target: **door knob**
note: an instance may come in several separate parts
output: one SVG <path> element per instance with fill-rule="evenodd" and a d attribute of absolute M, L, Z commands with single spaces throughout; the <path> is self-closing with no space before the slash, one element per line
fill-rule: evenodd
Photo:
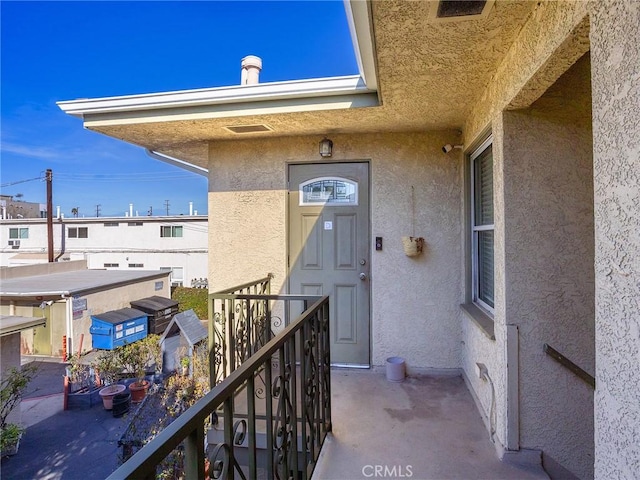
<path fill-rule="evenodd" d="M 360 273 L 359 276 L 360 280 L 366 280 L 367 277 L 365 273 Z"/>

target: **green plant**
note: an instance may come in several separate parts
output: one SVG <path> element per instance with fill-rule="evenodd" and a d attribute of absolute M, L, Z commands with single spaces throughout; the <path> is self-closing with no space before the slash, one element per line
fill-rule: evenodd
<path fill-rule="evenodd" d="M 93 367 L 97 372 L 104 385 L 108 385 L 114 383 L 118 380 L 118 376 L 122 373 L 123 367 L 119 360 L 117 353 L 113 350 L 109 351 L 103 351 L 98 355 L 96 359 L 92 364 Z"/>
<path fill-rule="evenodd" d="M 184 367 L 189 367 L 190 363 L 190 358 L 187 356 L 183 356 L 180 361 L 181 366 Z"/>
<path fill-rule="evenodd" d="M 32 379 L 37 373 L 38 367 L 34 364 L 26 364 L 19 369 L 15 368 L 10 369 L 2 376 L 4 377 L 0 383 L 0 448 L 3 452 L 9 447 L 16 444 L 24 429 L 17 425 L 11 423 L 7 423 L 7 418 L 13 409 L 18 405 L 25 390 Z"/>
<path fill-rule="evenodd" d="M 191 309 L 193 309 L 198 318 L 203 319 L 203 320 L 208 318 L 208 290 L 200 288 L 176 287 L 172 294 L 172 299 L 179 303 L 179 311 L 182 312 Z"/>
<path fill-rule="evenodd" d="M 144 339 L 115 348 L 115 352 L 117 360 L 122 367 L 124 371 L 135 376 L 137 380 L 136 384 L 142 385 L 147 369 L 151 364 L 155 364 L 157 369 L 162 367 L 162 354 L 159 342 L 159 336 L 154 334 L 149 336 Z"/>
<path fill-rule="evenodd" d="M 129 374 L 135 376 L 137 379 L 136 384 L 140 385 L 143 383 L 146 370 L 146 366 L 148 362 L 148 352 L 143 343 L 139 341 L 133 343 L 127 344 L 116 349 L 117 358 L 123 367 L 123 370 Z"/>
<path fill-rule="evenodd" d="M 150 334 L 142 341 L 148 352 L 149 358 L 149 362 L 155 364 L 155 368 L 156 372 L 161 372 L 163 365 L 163 354 L 160 342 L 160 335 L 154 334 Z"/>
<path fill-rule="evenodd" d="M 18 442 L 25 429 L 15 424 L 9 423 L 2 430 L 0 433 L 0 451 L 4 452 L 14 447 Z"/>

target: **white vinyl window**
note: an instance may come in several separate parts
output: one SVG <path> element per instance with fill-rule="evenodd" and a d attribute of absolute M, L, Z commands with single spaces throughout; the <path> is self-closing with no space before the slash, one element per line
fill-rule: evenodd
<path fill-rule="evenodd" d="M 160 267 L 160 271 L 171 271 L 170 281 L 172 286 L 182 286 L 184 282 L 184 271 L 183 267 Z"/>
<path fill-rule="evenodd" d="M 68 230 L 68 238 L 88 238 L 88 227 L 69 227 Z"/>
<path fill-rule="evenodd" d="M 471 241 L 472 249 L 472 296 L 473 302 L 493 314 L 494 304 L 494 225 L 493 190 L 493 167 L 492 140 L 490 136 L 478 149 L 473 152 L 470 158 L 471 183 L 471 225 L 472 237 Z"/>
<path fill-rule="evenodd" d="M 160 235 L 162 237 L 182 237 L 183 235 L 183 227 L 181 226 L 161 226 Z"/>
<path fill-rule="evenodd" d="M 28 228 L 10 228 L 9 231 L 9 238 L 12 239 L 27 239 L 28 237 Z"/>

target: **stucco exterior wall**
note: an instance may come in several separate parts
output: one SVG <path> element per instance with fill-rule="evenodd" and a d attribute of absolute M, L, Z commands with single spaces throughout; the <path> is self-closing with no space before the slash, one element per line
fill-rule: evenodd
<path fill-rule="evenodd" d="M 502 354 L 505 348 L 504 329 L 498 327 L 498 335 L 496 340 L 489 339 L 470 318 L 463 314 L 462 323 L 462 366 L 468 386 L 473 395 L 478 409 L 489 432 L 494 431 L 494 440 L 500 448 L 504 448 L 507 442 L 506 433 L 506 371 Z M 477 374 L 476 363 L 482 363 L 487 367 L 488 373 L 494 385 L 493 390 L 489 382 L 481 380 Z"/>
<path fill-rule="evenodd" d="M 593 107 L 595 216 L 596 339 L 597 359 L 595 404 L 595 479 L 623 478 L 640 478 L 640 315 L 640 170 L 640 2 L 626 0 L 594 2 L 591 20 L 591 40 Z"/>
<path fill-rule="evenodd" d="M 124 308 L 130 308 L 130 302 L 136 300 L 156 295 L 170 298 L 170 284 L 167 277 L 134 283 L 124 286 L 79 296 L 79 300 L 86 300 L 87 309 L 80 312 L 72 319 L 73 327 L 72 351 L 67 354 L 75 354 L 80 346 L 80 337 L 84 334 L 82 342 L 82 352 L 90 351 L 92 347 L 92 341 L 90 332 L 91 322 L 91 315 Z M 46 336 L 50 344 L 50 349 L 45 352 L 40 351 L 36 353 L 57 356 L 63 356 L 63 336 L 67 335 L 67 321 L 68 315 L 73 316 L 72 306 L 67 305 L 73 300 L 60 300 L 44 310 L 40 309 L 37 299 L 16 300 L 15 313 L 26 316 L 39 316 L 43 314 L 47 316 L 47 327 L 40 327 L 21 332 L 21 348 L 23 353 L 34 353 L 35 336 Z M 3 314 L 9 314 L 9 305 L 3 305 L 1 309 Z M 155 290 L 156 282 L 162 282 L 161 290 Z"/>
<path fill-rule="evenodd" d="M 502 110 L 527 107 L 541 95 L 576 61 L 589 50 L 589 28 L 588 15 L 589 1 L 541 1 L 535 8 L 501 63 L 481 96 L 475 103 L 464 125 L 464 144 L 471 144 Z"/>
<path fill-rule="evenodd" d="M 124 286 L 108 290 L 92 293 L 82 297 L 87 299 L 87 310 L 83 311 L 81 317 L 73 318 L 73 338 L 74 352 L 78 348 L 81 334 L 84 334 L 82 350 L 87 351 L 92 349 L 91 335 L 89 331 L 92 322 L 91 315 L 124 308 L 131 308 L 130 302 L 155 295 L 167 298 L 171 298 L 170 291 L 170 284 L 167 276 L 166 278 L 157 279 L 134 283 Z M 155 284 L 162 280 L 162 287 L 159 291 L 155 289 Z"/>
<path fill-rule="evenodd" d="M 507 435 L 507 372 L 506 357 L 505 286 L 504 264 L 505 260 L 504 245 L 504 210 L 503 145 L 503 125 L 500 117 L 493 121 L 491 132 L 493 137 L 493 178 L 494 200 L 494 302 L 494 332 L 495 340 L 490 340 L 470 318 L 463 314 L 462 345 L 461 357 L 465 375 L 489 431 L 494 430 L 494 438 L 498 449 L 505 449 L 508 442 Z M 486 365 L 492 384 L 479 379 L 476 370 L 476 363 L 482 363 Z M 461 197 L 465 197 L 465 192 L 461 192 Z"/>
<path fill-rule="evenodd" d="M 543 450 L 543 464 L 552 470 L 556 462 L 580 478 L 592 478 L 593 471 L 593 389 L 568 370 L 555 362 L 543 352 L 543 344 L 548 343 L 591 374 L 595 371 L 593 243 L 593 195 L 590 65 L 588 54 L 580 60 L 528 109 L 503 113 L 505 256 L 505 323 L 519 326 L 520 443 L 522 448 Z"/>
<path fill-rule="evenodd" d="M 457 132 L 350 135 L 329 135 L 334 143 L 333 161 L 370 160 L 371 212 L 372 365 L 383 366 L 387 355 L 405 356 L 410 371 L 460 368 L 460 313 L 458 305 L 462 302 L 461 259 L 460 234 L 461 230 L 460 181 L 461 157 L 458 152 L 446 155 L 441 152 L 442 144 L 456 142 Z M 209 266 L 210 290 L 215 291 L 262 277 L 269 272 L 273 273 L 272 292 L 286 291 L 287 277 L 286 258 L 287 254 L 286 187 L 287 163 L 319 162 L 318 137 L 293 137 L 239 142 L 218 142 L 210 145 L 209 182 L 210 261 Z M 401 236 L 412 234 L 411 213 L 411 185 L 415 187 L 416 235 L 425 237 L 427 247 L 424 255 L 415 259 L 403 255 Z M 373 238 L 383 236 L 385 248 L 380 252 L 373 250 Z"/>

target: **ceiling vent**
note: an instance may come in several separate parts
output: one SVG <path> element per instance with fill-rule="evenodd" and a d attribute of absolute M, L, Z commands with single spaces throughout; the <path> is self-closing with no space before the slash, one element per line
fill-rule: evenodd
<path fill-rule="evenodd" d="M 254 125 L 245 125 L 225 126 L 224 128 L 229 131 L 233 133 L 240 134 L 257 133 L 273 131 L 273 129 L 267 125 L 263 124 L 258 124 Z"/>
<path fill-rule="evenodd" d="M 431 2 L 430 11 L 430 16 L 433 20 L 441 22 L 446 21 L 461 21 L 479 19 L 487 17 L 494 3 L 494 0 L 441 0 L 437 2 Z"/>

